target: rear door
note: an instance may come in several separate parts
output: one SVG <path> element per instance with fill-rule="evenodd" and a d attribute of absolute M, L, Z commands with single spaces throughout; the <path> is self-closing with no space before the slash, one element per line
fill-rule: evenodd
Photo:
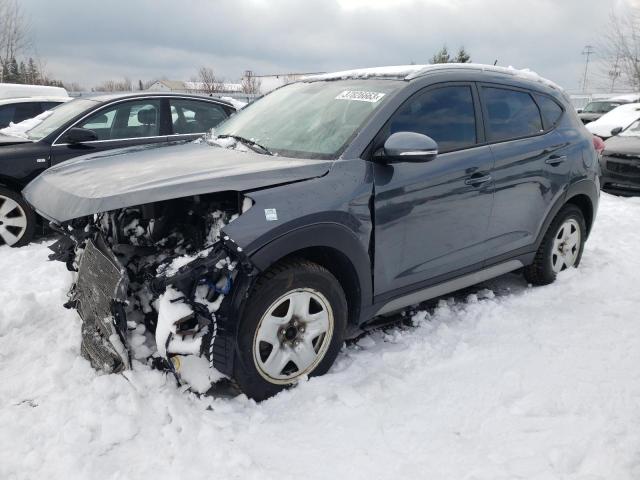
<path fill-rule="evenodd" d="M 215 127 L 229 116 L 229 111 L 221 105 L 211 101 L 183 98 L 169 98 L 171 131 L 169 140 L 192 140 L 197 138 L 208 132 Z"/>
<path fill-rule="evenodd" d="M 493 159 L 489 146 L 478 145 L 484 141 L 481 125 L 480 106 L 475 85 L 455 82 L 428 87 L 408 99 L 390 119 L 375 143 L 381 145 L 390 134 L 400 131 L 410 131 L 428 135 L 438 143 L 440 153 L 433 161 L 417 163 L 374 164 L 375 212 L 375 295 L 415 288 L 425 282 L 436 281 L 439 276 L 452 274 L 462 269 L 482 263 L 486 256 L 485 242 L 493 200 L 493 182 L 490 175 Z"/>
<path fill-rule="evenodd" d="M 480 85 L 487 138 L 495 159 L 492 175 L 495 185 L 495 200 L 489 228 L 487 247 L 494 257 L 530 247 L 534 242 L 544 219 L 555 201 L 562 195 L 568 174 L 569 164 L 566 160 L 569 146 L 554 129 L 553 114 L 554 105 L 562 113 L 562 109 L 549 97 L 522 89 L 490 84 Z M 540 98 L 540 104 L 544 110 L 550 109 L 549 120 L 544 121 L 536 97 Z M 556 109 L 556 121 L 560 118 Z"/>
<path fill-rule="evenodd" d="M 77 156 L 118 148 L 166 142 L 167 134 L 162 114 L 162 99 L 153 97 L 120 101 L 104 107 L 92 113 L 74 124 L 73 127 L 89 129 L 96 133 L 98 140 L 75 144 L 69 143 L 65 132 L 55 141 L 52 147 L 52 165 Z"/>

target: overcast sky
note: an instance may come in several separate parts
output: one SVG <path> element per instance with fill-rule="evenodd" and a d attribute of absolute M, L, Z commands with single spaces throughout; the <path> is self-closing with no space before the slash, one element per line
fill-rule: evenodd
<path fill-rule="evenodd" d="M 55 0 L 19 0 L 30 23 L 34 45 L 52 76 L 69 82 L 77 81 L 87 89 L 105 79 L 130 78 L 134 81 L 163 77 L 174 80 L 188 80 L 204 64 L 229 81 L 236 81 L 247 68 L 258 74 L 327 71 L 359 67 L 427 62 L 444 43 L 453 51 L 463 44 L 475 62 L 530 68 L 571 90 L 579 89 L 584 67 L 583 47 L 588 44 L 597 45 L 611 10 L 631 0 L 258 0 L 111 0 L 104 1 Z"/>

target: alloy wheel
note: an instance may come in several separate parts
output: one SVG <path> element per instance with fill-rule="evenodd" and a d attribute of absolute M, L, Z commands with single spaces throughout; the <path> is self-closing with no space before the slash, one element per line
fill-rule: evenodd
<path fill-rule="evenodd" d="M 561 225 L 553 241 L 551 260 L 554 272 L 558 273 L 575 265 L 579 255 L 581 246 L 581 231 L 578 223 L 574 218 L 569 218 Z"/>
<path fill-rule="evenodd" d="M 27 215 L 23 208 L 13 199 L 0 194 L 0 245 L 6 244 L 12 246 L 19 242 L 24 235 L 27 229 Z"/>

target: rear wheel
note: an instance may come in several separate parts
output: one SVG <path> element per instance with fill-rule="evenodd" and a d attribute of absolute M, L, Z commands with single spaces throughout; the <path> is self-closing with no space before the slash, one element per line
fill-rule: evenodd
<path fill-rule="evenodd" d="M 322 375 L 328 371 L 337 356 L 342 345 L 347 318 L 347 304 L 345 295 L 338 281 L 329 271 L 318 265 L 304 260 L 286 261 L 266 272 L 257 282 L 246 305 L 240 327 L 237 354 L 234 371 L 235 380 L 240 389 L 251 398 L 262 400 L 275 394 L 306 376 Z"/>
<path fill-rule="evenodd" d="M 0 187 L 0 245 L 8 245 L 14 247 L 19 247 L 28 244 L 33 237 L 35 230 L 36 218 L 35 214 L 19 193 Z"/>
<path fill-rule="evenodd" d="M 536 254 L 533 264 L 525 268 L 524 272 L 526 280 L 535 285 L 546 285 L 552 283 L 560 272 L 569 268 L 576 268 L 580 262 L 586 238 L 586 224 L 581 210 L 575 205 L 567 204 L 560 211 L 550 225 Z"/>

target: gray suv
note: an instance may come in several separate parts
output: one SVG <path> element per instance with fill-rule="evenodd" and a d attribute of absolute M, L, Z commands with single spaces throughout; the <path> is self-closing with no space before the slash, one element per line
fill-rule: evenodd
<path fill-rule="evenodd" d="M 598 159 L 591 139 L 561 88 L 529 72 L 473 65 L 440 65 L 356 70 L 307 78 L 266 95 L 220 125 L 213 135 L 196 143 L 103 152 L 53 166 L 28 185 L 23 196 L 65 236 L 53 247 L 53 256 L 78 273 L 67 306 L 76 309 L 83 321 L 82 352 L 97 367 L 113 373 L 130 367 L 133 361 L 144 361 L 172 372 L 182 381 L 189 381 L 184 369 L 193 357 L 230 378 L 235 386 L 254 399 L 264 399 L 305 377 L 327 373 L 345 340 L 405 308 L 511 271 L 521 270 L 532 285 L 550 284 L 565 269 L 577 267 L 595 217 L 599 198 Z"/>

